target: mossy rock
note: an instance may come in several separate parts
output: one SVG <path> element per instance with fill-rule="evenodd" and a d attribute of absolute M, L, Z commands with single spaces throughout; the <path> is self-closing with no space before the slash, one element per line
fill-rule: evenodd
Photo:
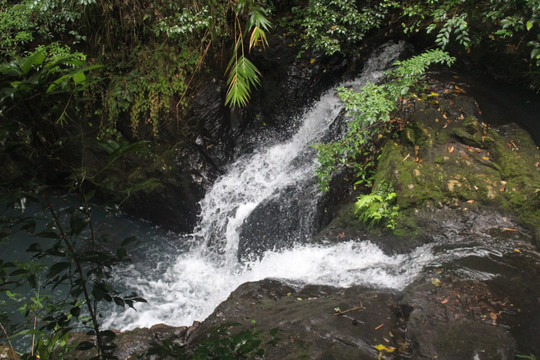
<path fill-rule="evenodd" d="M 399 140 L 387 142 L 382 151 L 375 178 L 374 191 L 386 184 L 390 184 L 397 194 L 397 200 L 401 213 L 395 233 L 403 235 L 416 235 L 417 225 L 414 219 L 414 212 L 427 207 L 438 208 L 445 206 L 474 208 L 488 206 L 515 216 L 525 224 L 532 228 L 538 238 L 540 234 L 540 152 L 527 132 L 514 125 L 507 125 L 496 131 L 477 119 L 480 113 L 472 109 L 469 102 L 460 97 L 461 101 L 454 101 L 442 109 L 423 101 L 417 102 L 409 115 L 410 125 L 402 131 Z"/>

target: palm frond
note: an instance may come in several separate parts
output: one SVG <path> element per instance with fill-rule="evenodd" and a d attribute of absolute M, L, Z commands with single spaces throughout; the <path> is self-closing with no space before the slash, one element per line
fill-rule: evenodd
<path fill-rule="evenodd" d="M 248 23 L 248 30 L 254 27 L 258 27 L 264 30 L 269 30 L 271 27 L 271 23 L 269 19 L 268 21 L 267 14 L 268 10 L 263 8 L 259 6 L 254 6 L 251 10 L 249 14 Z"/>
<path fill-rule="evenodd" d="M 251 87 L 260 84 L 260 73 L 253 63 L 244 56 L 243 55 L 238 57 L 234 56 L 229 63 L 226 71 L 229 71 L 228 84 L 228 90 L 226 96 L 225 104 L 231 106 L 236 106 L 240 107 L 244 106 L 248 103 L 251 89 Z"/>
<path fill-rule="evenodd" d="M 268 40 L 267 42 L 266 33 L 260 27 L 256 26 L 255 26 L 251 34 L 249 42 L 249 50 L 251 51 L 252 47 L 257 46 L 258 42 L 259 43 L 263 46 L 263 48 L 268 45 Z"/>

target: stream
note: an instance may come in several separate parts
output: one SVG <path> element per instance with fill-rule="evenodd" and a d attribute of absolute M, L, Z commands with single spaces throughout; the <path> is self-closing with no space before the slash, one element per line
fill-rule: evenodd
<path fill-rule="evenodd" d="M 199 223 L 193 234 L 179 236 L 163 233 L 149 236 L 137 251 L 134 264 L 116 269 L 114 281 L 120 286 L 126 286 L 149 302 L 137 304 L 135 309 L 111 308 L 105 318 L 104 327 L 124 330 L 164 323 L 175 326 L 186 325 L 203 320 L 242 283 L 274 277 L 298 288 L 306 284 L 330 285 L 344 288 L 355 285 L 402 290 L 421 275 L 442 268 L 466 278 L 485 280 L 497 278 L 506 267 L 493 266 L 514 253 L 516 248 L 531 247 L 519 239 L 511 238 L 503 242 L 487 234 L 480 239 L 463 238 L 463 234 L 444 236 L 405 254 L 388 255 L 368 239 L 358 239 L 341 243 L 311 244 L 317 204 L 321 197 L 314 176 L 316 164 L 315 150 L 310 146 L 329 136 L 333 123 L 343 108 L 335 89 L 322 95 L 320 99 L 298 119 L 298 130 L 289 138 L 263 146 L 248 154 L 240 154 L 207 192 L 201 203 Z M 389 44 L 375 51 L 358 78 L 342 85 L 358 89 L 368 81 L 376 81 L 398 57 L 404 44 Z M 256 230 L 270 228 L 269 224 L 279 224 L 279 241 L 266 241 L 264 235 Z M 538 254 L 530 251 L 533 263 L 538 261 Z"/>

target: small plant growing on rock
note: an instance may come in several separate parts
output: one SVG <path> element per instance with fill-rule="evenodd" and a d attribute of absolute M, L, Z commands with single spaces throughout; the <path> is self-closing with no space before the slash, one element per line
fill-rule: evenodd
<path fill-rule="evenodd" d="M 340 98 L 344 102 L 347 113 L 351 118 L 347 134 L 341 140 L 324 144 L 314 144 L 315 148 L 318 152 L 319 167 L 315 170 L 321 190 L 327 192 L 333 175 L 337 172 L 340 166 L 354 167 L 370 140 L 377 137 L 382 131 L 383 127 L 391 123 L 394 115 L 401 110 L 406 98 L 423 88 L 419 86 L 429 67 L 434 64 L 445 64 L 449 66 L 456 60 L 440 49 L 427 51 L 404 61 L 395 62 L 396 68 L 386 72 L 387 83 L 377 84 L 368 82 L 360 92 L 356 92 L 350 89 L 342 88 L 338 89 Z M 356 170 L 360 178 L 363 173 L 361 169 Z"/>
<path fill-rule="evenodd" d="M 386 222 L 386 227 L 394 229 L 396 225 L 396 218 L 398 214 L 399 206 L 395 203 L 397 194 L 396 194 L 391 186 L 383 184 L 379 190 L 373 193 L 359 196 L 355 205 L 355 215 L 357 215 L 361 221 L 368 224 L 368 226 L 373 226 L 382 221 Z"/>

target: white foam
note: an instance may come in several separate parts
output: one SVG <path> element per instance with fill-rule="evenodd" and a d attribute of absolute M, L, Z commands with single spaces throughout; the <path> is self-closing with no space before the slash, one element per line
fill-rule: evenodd
<path fill-rule="evenodd" d="M 172 325 L 189 325 L 195 320 L 202 320 L 213 312 L 216 306 L 227 298 L 230 293 L 242 283 L 270 278 L 280 279 L 293 285 L 314 284 L 347 287 L 354 285 L 401 289 L 413 280 L 427 263 L 434 259 L 428 246 L 421 247 L 411 254 L 390 256 L 386 255 L 375 245 L 367 241 L 359 242 L 352 241 L 332 245 L 305 245 L 282 251 L 265 253 L 262 259 L 233 267 L 222 266 L 199 252 L 191 252 L 180 256 L 177 260 L 160 279 L 154 280 L 145 279 L 143 275 L 136 272 L 132 267 L 116 275 L 124 279 L 128 278 L 135 279 L 133 286 L 140 295 L 147 299 L 148 304 L 137 304 L 137 311 L 129 310 L 116 313 L 107 320 L 106 327 L 124 330 L 140 327 L 147 327 L 157 323 L 166 323 Z"/>

